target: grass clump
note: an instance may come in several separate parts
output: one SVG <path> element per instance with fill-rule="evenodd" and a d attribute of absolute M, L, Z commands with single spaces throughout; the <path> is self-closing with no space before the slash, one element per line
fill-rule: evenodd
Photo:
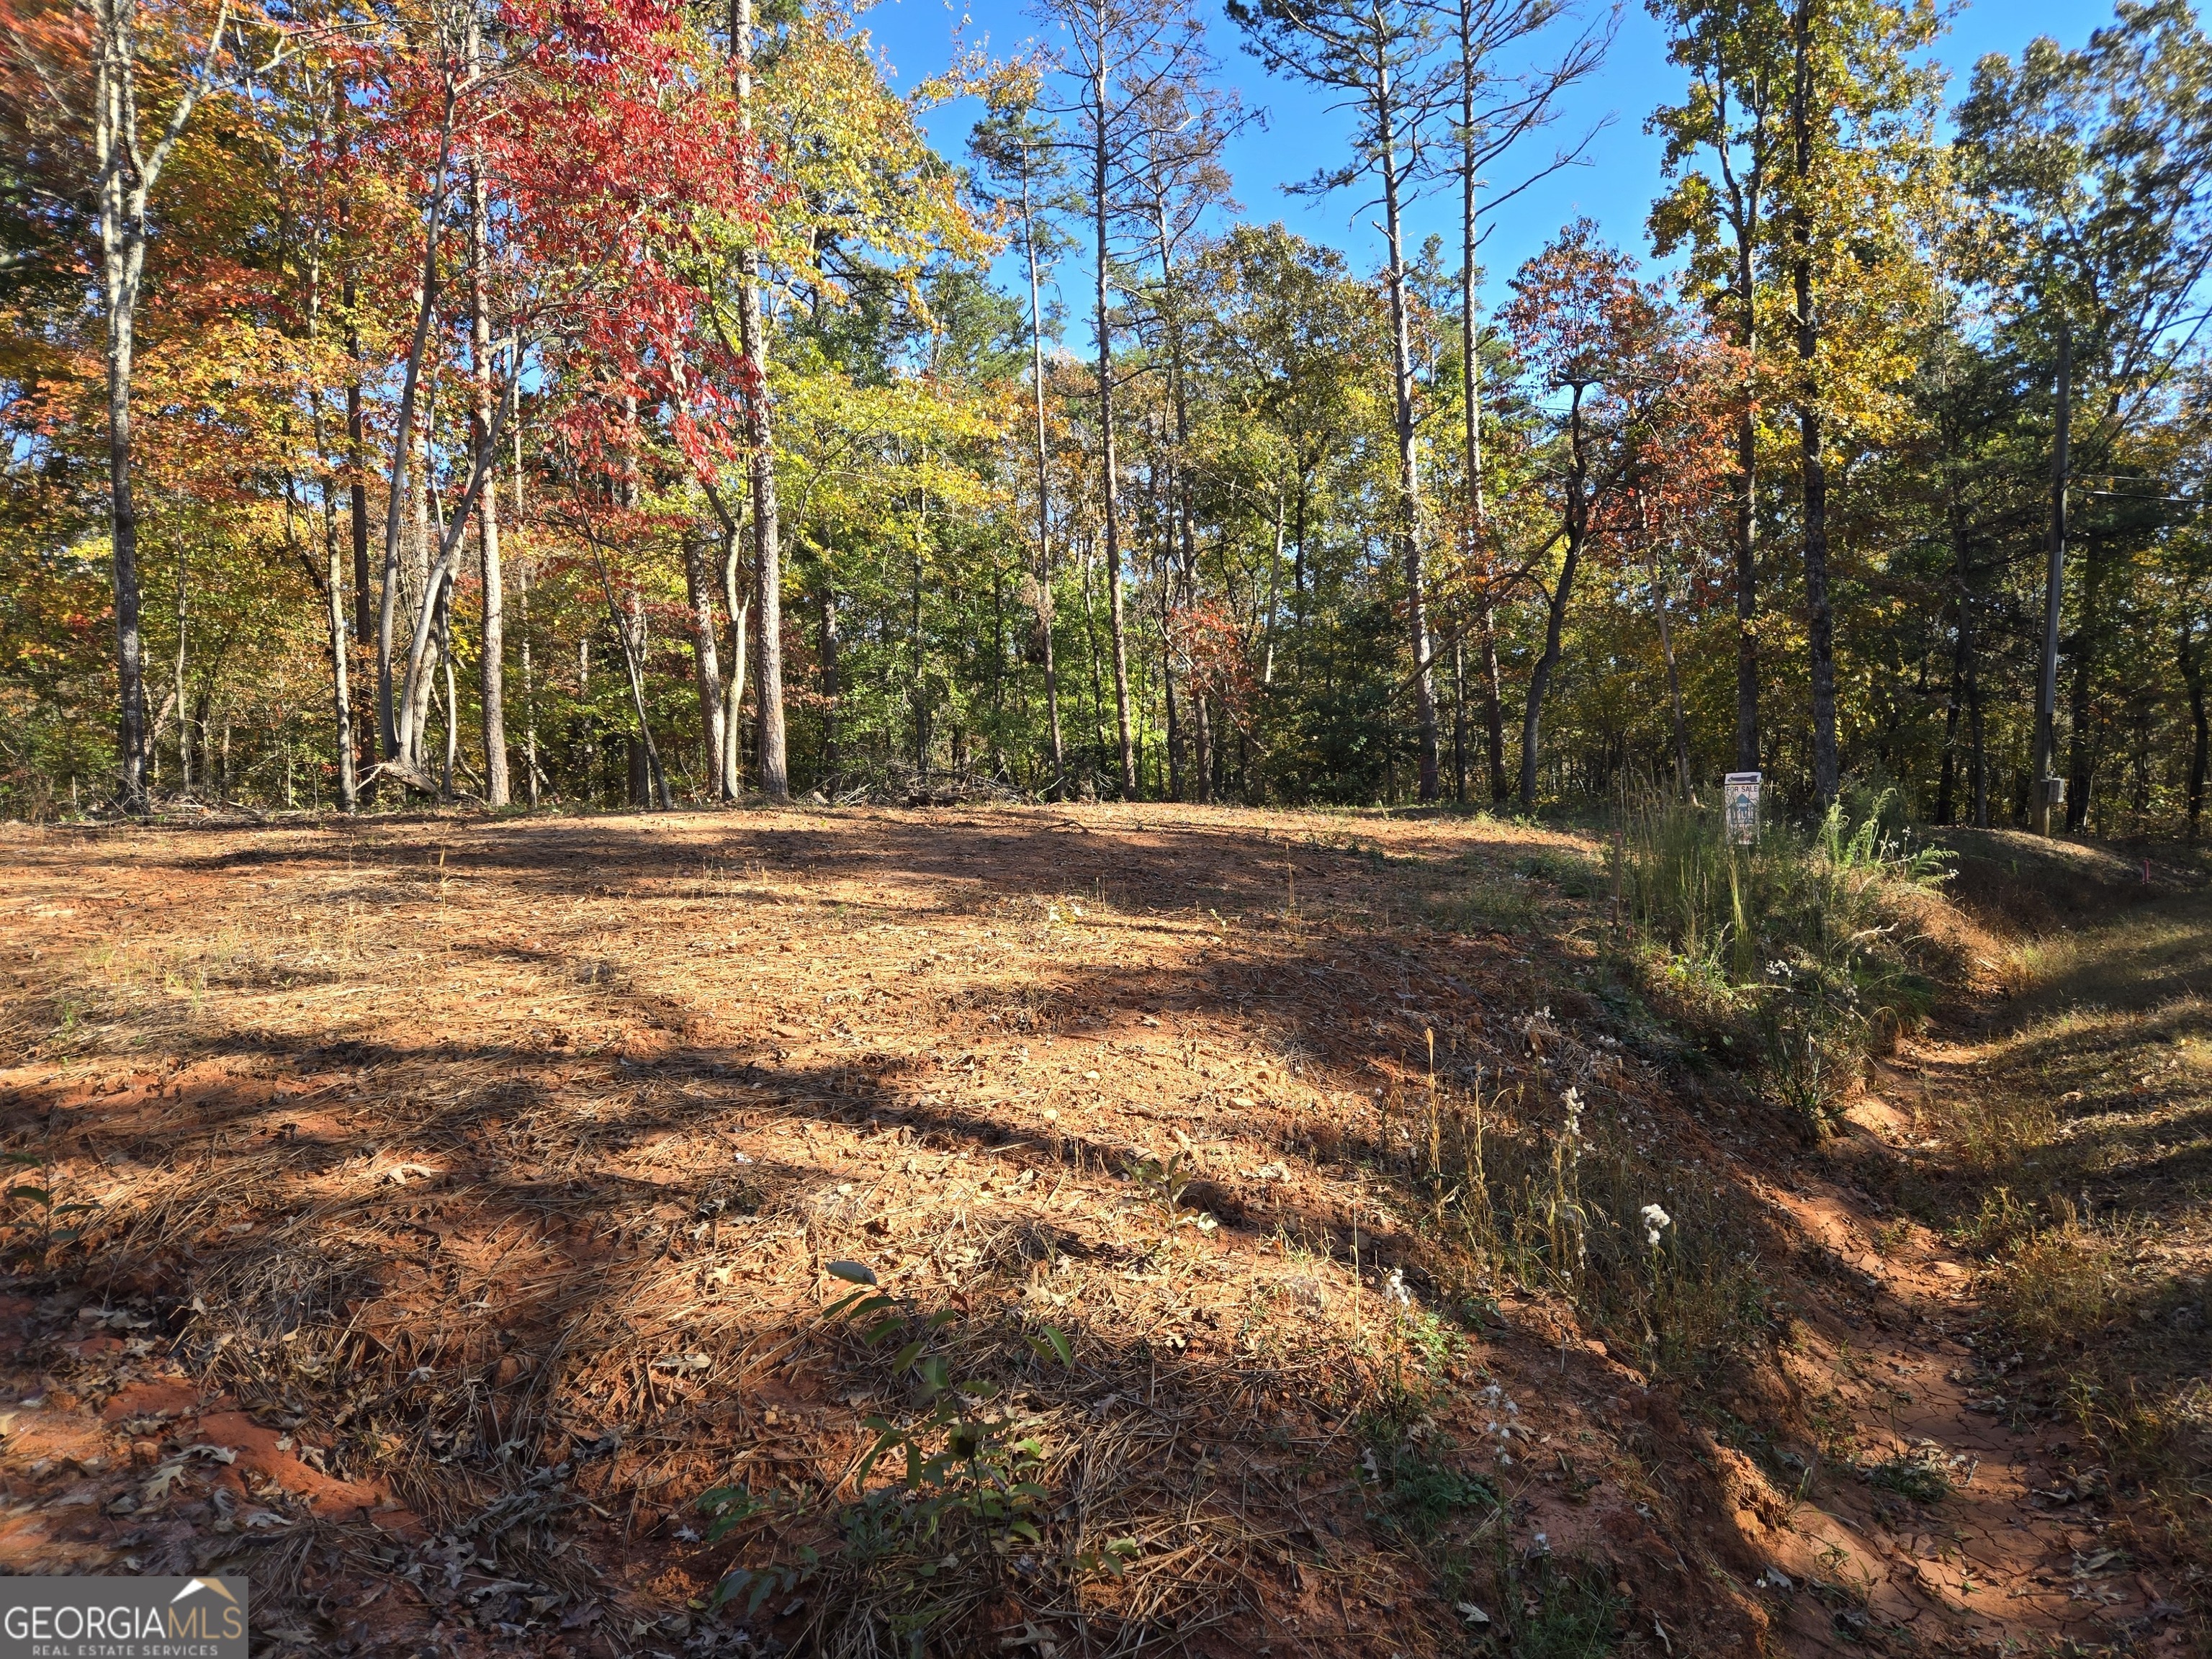
<path fill-rule="evenodd" d="M 1377 1516 L 1391 1530 L 1416 1548 L 1427 1552 L 1472 1528 L 1478 1531 L 1504 1511 L 1504 1502 L 1495 1484 L 1486 1476 L 1464 1472 L 1452 1464 L 1453 1442 L 1422 1419 L 1410 1425 L 1399 1420 L 1399 1413 L 1371 1413 L 1360 1419 L 1359 1431 L 1368 1446 L 1362 1468 L 1377 1488 Z M 1462 1553 L 1469 1540 L 1462 1535 L 1455 1540 Z"/>
<path fill-rule="evenodd" d="M 1656 1376 L 1703 1376 L 1723 1369 L 1772 1335 L 1774 1291 L 1758 1270 L 1761 1242 L 1755 1222 L 1722 1182 L 1670 1159 L 1629 1121 L 1593 1112 L 1576 1086 L 1548 1098 L 1518 1086 L 1486 1094 L 1479 1085 L 1471 1094 L 1438 1091 L 1425 1099 L 1393 1101 L 1394 1110 L 1412 1119 L 1412 1151 L 1404 1164 L 1384 1167 L 1429 1197 L 1431 1222 L 1441 1237 L 1472 1250 L 1480 1284 L 1504 1276 L 1533 1291 L 1568 1297 L 1586 1332 L 1604 1339 L 1611 1352 Z M 1401 1318 L 1398 1348 L 1417 1355 L 1443 1338 Z M 1554 1028 L 1543 1041 L 1572 1041 Z"/>
<path fill-rule="evenodd" d="M 2109 1322 L 2120 1316 L 2130 1298 L 2127 1262 L 2136 1246 L 2124 1228 L 2067 1218 L 2050 1226 L 2030 1226 L 2010 1243 L 1991 1274 L 1984 1305 L 2015 1339 L 2045 1352 L 2080 1347 L 2094 1340 Z"/>
<path fill-rule="evenodd" d="M 1475 1654 L 1526 1659 L 1598 1659 L 1616 1650 L 1626 1601 L 1602 1564 L 1556 1559 L 1540 1534 L 1533 1547 L 1517 1553 L 1510 1544 L 1510 1508 L 1492 1479 L 1456 1468 L 1455 1443 L 1424 1417 L 1407 1419 L 1417 1402 L 1407 1398 L 1392 1410 L 1369 1413 L 1359 1420 L 1360 1436 L 1368 1443 L 1361 1468 L 1372 1495 L 1371 1516 L 1428 1565 L 1437 1593 Z"/>
<path fill-rule="evenodd" d="M 1615 844 L 1615 882 L 1650 977 L 1693 1022 L 1715 1028 L 1732 1048 L 1737 1034 L 1750 1037 L 1765 1091 L 1815 1138 L 1827 1132 L 1868 1054 L 1926 1017 L 1935 988 L 1917 966 L 1899 895 L 1944 880 L 1946 853 L 1913 841 L 1896 820 L 1894 793 L 1887 792 L 1855 801 L 1838 800 L 1808 832 L 1772 823 L 1748 847 L 1728 842 L 1718 811 L 1649 794 L 1625 806 Z"/>
<path fill-rule="evenodd" d="M 1516 1570 L 1502 1599 L 1506 1604 L 1504 1627 L 1492 1632 L 1486 1652 L 1520 1659 L 1599 1659 L 1617 1650 L 1626 1602 L 1602 1564 L 1560 1561 L 1541 1553 Z"/>
<path fill-rule="evenodd" d="M 1954 1487 L 1950 1463 L 1935 1449 L 1925 1448 L 1899 1454 L 1868 1467 L 1863 1474 L 1870 1485 L 1923 1504 L 1935 1504 L 1950 1496 Z"/>

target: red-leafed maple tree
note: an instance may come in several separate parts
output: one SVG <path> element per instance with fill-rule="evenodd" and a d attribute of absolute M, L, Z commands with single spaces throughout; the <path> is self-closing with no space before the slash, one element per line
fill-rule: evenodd
<path fill-rule="evenodd" d="M 373 137 L 364 153 L 409 181 L 422 205 L 419 258 L 386 278 L 414 284 L 417 319 L 405 355 L 392 446 L 379 647 L 380 708 L 387 773 L 427 787 L 422 750 L 434 641 L 450 596 L 465 527 L 493 468 L 501 429 L 526 380 L 544 397 L 580 487 L 619 509 L 635 501 L 641 411 L 649 411 L 691 465 L 705 474 L 737 456 L 748 385 L 738 359 L 703 321 L 695 271 L 715 246 L 758 221 L 763 204 L 762 173 L 716 57 L 681 6 L 661 0 L 511 0 L 484 27 L 471 14 L 437 14 L 373 59 L 364 46 L 356 83 L 368 88 Z M 489 231 L 500 394 L 476 434 L 465 480 L 446 519 L 401 668 L 393 640 L 400 514 L 410 460 L 417 388 L 435 356 L 465 183 L 486 198 L 477 217 Z"/>

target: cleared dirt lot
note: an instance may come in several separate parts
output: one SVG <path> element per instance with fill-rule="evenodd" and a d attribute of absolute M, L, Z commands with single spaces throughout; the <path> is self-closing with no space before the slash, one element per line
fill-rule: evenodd
<path fill-rule="evenodd" d="M 2121 1613 L 2071 1594 L 2083 1553 L 2029 1495 L 2053 1477 L 2023 1437 L 1977 1415 L 1966 1271 L 1796 1146 L 1611 977 L 1601 848 L 1491 821 L 1086 806 L 0 833 L 0 1133 L 19 1167 L 0 1325 L 0 1563 L 10 1571 L 246 1571 L 268 1637 L 312 1653 L 890 1652 L 1449 1654 L 1996 1651 L 2003 1641 L 2109 1638 Z M 1569 1090 L 1587 1118 L 1589 1212 L 1649 1193 L 1710 1255 L 1673 1297 L 1759 1301 L 1674 1351 L 1547 1291 L 1539 1209 Z M 1923 1438 L 1974 1471 L 1924 1503 L 1856 1477 Z"/>

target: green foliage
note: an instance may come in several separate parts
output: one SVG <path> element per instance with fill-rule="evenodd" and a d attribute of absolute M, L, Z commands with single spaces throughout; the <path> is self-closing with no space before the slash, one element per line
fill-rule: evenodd
<path fill-rule="evenodd" d="M 1504 1644 L 1492 1650 L 1516 1659 L 1601 1659 L 1619 1646 L 1620 1620 L 1627 1607 L 1603 1564 L 1556 1563 L 1548 1556 L 1540 1558 L 1523 1575 L 1518 1589 L 1524 1600 L 1509 1635 L 1493 1639 Z"/>
<path fill-rule="evenodd" d="M 1382 1516 L 1390 1528 L 1419 1549 L 1431 1548 L 1462 1523 L 1480 1523 L 1501 1515 L 1507 1508 L 1495 1482 L 1486 1476 L 1462 1471 L 1452 1461 L 1455 1449 L 1449 1437 L 1432 1432 L 1416 1437 L 1390 1416 L 1371 1415 L 1361 1419 L 1357 1430 L 1371 1451 Z"/>
<path fill-rule="evenodd" d="M 1458 1468 L 1459 1448 L 1424 1418 L 1409 1416 L 1419 1402 L 1408 1401 L 1396 1411 L 1365 1413 L 1353 1426 L 1365 1447 L 1361 1470 L 1374 1518 L 1428 1565 L 1439 1597 L 1478 1655 L 1553 1659 L 1595 1659 L 1615 1650 L 1624 1603 L 1602 1563 L 1560 1560 L 1540 1546 L 1516 1555 L 1511 1545 L 1511 1510 L 1495 1480 Z"/>
<path fill-rule="evenodd" d="M 860 1287 L 830 1304 L 823 1320 L 853 1331 L 863 1351 L 886 1355 L 884 1380 L 905 1387 L 908 1408 L 872 1413 L 862 1419 L 873 1441 L 850 1475 L 857 1496 L 833 1511 L 842 1618 L 860 1628 L 879 1624 L 907 1652 L 920 1654 L 932 1632 L 965 1611 L 988 1589 L 1001 1561 L 1023 1550 L 1042 1550 L 1050 1492 L 1043 1483 L 1046 1447 L 1001 1401 L 1002 1387 L 991 1380 L 957 1377 L 941 1338 L 957 1316 L 951 1309 L 927 1310 L 911 1299 L 880 1291 L 876 1273 L 864 1263 L 841 1260 L 827 1265 L 832 1277 Z M 715 1591 L 717 1606 L 742 1600 L 747 1614 L 827 1570 L 822 1555 L 810 1545 L 768 1566 L 734 1568 Z M 782 1521 L 769 1538 L 802 1518 L 787 1499 L 759 1497 L 742 1485 L 715 1487 L 696 1500 L 708 1522 L 705 1541 L 720 1542 L 758 1522 Z M 1073 1369 L 1074 1344 L 1059 1328 L 1045 1325 L 1027 1339 L 1038 1364 Z M 1132 1540 L 1116 1539 L 1078 1568 L 1118 1575 L 1137 1547 Z"/>
<path fill-rule="evenodd" d="M 68 1199 L 57 1175 L 49 1152 L 16 1151 L 0 1155 L 0 1161 L 21 1170 L 37 1169 L 40 1178 L 34 1182 L 25 1181 L 9 1186 L 1 1196 L 17 1209 L 16 1215 L 29 1217 L 25 1242 L 36 1247 L 26 1251 L 34 1268 L 47 1266 L 56 1249 L 74 1243 L 82 1234 L 82 1227 L 74 1223 L 62 1224 L 62 1218 L 88 1216 L 100 1209 L 97 1203 Z"/>
<path fill-rule="evenodd" d="M 1650 229 L 1661 253 L 1682 255 L 1681 347 L 1713 371 L 1664 403 L 1668 437 L 1632 454 L 1637 512 L 1599 467 L 1588 542 L 1553 654 L 1545 601 L 1561 589 L 1559 479 L 1571 422 L 1544 392 L 1560 342 L 1480 315 L 1481 480 L 1453 442 L 1431 441 L 1419 501 L 1448 793 L 1503 800 L 1521 773 L 1522 716 L 1544 668 L 1536 804 L 1579 811 L 1675 757 L 1676 699 L 1690 784 L 1735 764 L 1740 629 L 1732 587 L 1738 369 L 1766 387 L 1749 441 L 1762 481 L 1802 466 L 1796 403 L 1825 420 L 1843 764 L 1882 774 L 1921 821 L 2020 819 L 2042 599 L 2023 537 L 2046 513 L 2057 321 L 2070 326 L 2077 409 L 2075 543 L 2063 599 L 2062 735 L 2074 828 L 2104 836 L 2182 832 L 2203 818 L 2204 636 L 2212 544 L 2190 514 L 2204 452 L 2200 279 L 2212 240 L 2212 49 L 2187 6 L 2132 0 L 2078 48 L 2041 40 L 1979 64 L 1941 152 L 1927 48 L 1942 19 L 1926 0 L 1819 0 L 1806 9 L 1815 107 L 1796 151 L 1795 8 L 1665 0 L 1656 9 L 1686 90 L 1651 118 L 1664 146 Z M 1121 592 L 1107 589 L 1095 368 L 1030 347 L 1091 329 L 1054 311 L 1050 266 L 1089 216 L 1069 87 L 1042 68 L 962 66 L 901 94 L 849 14 L 781 3 L 763 14 L 756 113 L 774 183 L 765 224 L 695 226 L 696 336 L 660 348 L 718 386 L 742 252 L 761 258 L 783 544 L 782 683 L 792 786 L 831 800 L 1115 787 L 1117 659 L 1124 664 L 1140 794 L 1321 805 L 1411 800 L 1419 735 L 1397 493 L 1391 311 L 1376 274 L 1278 224 L 1219 222 L 1227 179 L 1209 165 L 1123 182 L 1162 195 L 1178 252 L 1109 261 Z M 380 173 L 365 105 L 325 138 L 320 48 L 305 46 L 249 99 L 210 95 L 165 173 L 137 368 L 142 623 L 157 798 L 216 793 L 261 808 L 328 809 L 336 775 L 325 555 L 350 540 L 346 397 L 360 383 L 369 517 L 382 513 L 398 358 L 411 337 L 417 180 Z M 21 190 L 0 228 L 29 262 L 0 265 L 0 812 L 46 819 L 102 804 L 116 765 L 114 599 L 103 535 L 102 324 L 81 269 L 83 135 L 42 91 L 29 52 L 0 64 Z M 541 803 L 591 807 L 629 802 L 636 724 L 614 623 L 574 525 L 587 488 L 565 431 L 615 369 L 539 345 L 512 472 L 501 457 L 507 747 Z M 690 454 L 670 402 L 648 400 L 635 433 L 638 515 L 611 573 L 643 628 L 643 718 L 679 799 L 707 799 L 709 712 L 728 697 L 750 754 L 758 694 L 700 685 L 702 617 L 727 681 L 742 640 L 758 666 L 759 586 L 738 459 Z M 1760 489 L 1753 517 L 1759 757 L 1776 798 L 1814 809 L 1802 490 Z M 1866 988 L 1799 976 L 1738 1034 L 1770 1052 L 1778 1092 L 1817 1117 Z M 1462 430 L 1461 299 L 1442 253 L 1407 252 L 1412 422 L 1431 434 Z M 471 568 L 455 591 L 450 643 L 459 707 L 434 713 L 433 756 L 454 737 L 453 794 L 483 788 L 483 586 Z M 421 532 L 458 504 L 470 399 L 447 394 L 416 410 L 436 500 L 404 498 L 398 612 L 408 622 Z M 1271 61 L 1300 76 L 1364 72 L 1259 0 L 1241 10 Z M 969 91 L 986 97 L 969 173 L 930 147 L 923 112 Z M 1413 106 L 1437 41 L 1419 7 L 1347 16 L 1407 54 Z M 1765 967 L 1714 958 L 1697 939 L 1676 957 L 1686 994 L 1727 1004 Z M 461 281 L 433 321 L 430 379 L 457 385 L 471 350 Z M 1443 926 L 1520 927 L 1524 908 L 1502 882 L 1439 914 Z M 1034 319 L 1025 282 L 998 283 L 993 232 L 1034 242 L 1048 279 Z M 343 234 L 320 221 L 326 142 L 359 162 Z M 356 639 L 350 670 L 357 732 L 374 702 L 374 647 Z M 1804 265 L 1821 325 L 1809 364 L 1790 321 Z M 155 33 L 149 75 L 173 76 L 177 35 Z M 495 228 L 520 294 L 541 276 Z M 1754 169 L 1766 185 L 1758 212 L 1730 191 Z"/>
<path fill-rule="evenodd" d="M 1899 1454 L 1868 1467 L 1864 1473 L 1870 1485 L 1925 1504 L 1937 1503 L 1950 1495 L 1954 1488 L 1948 1463 L 1940 1452 L 1924 1449 Z"/>
<path fill-rule="evenodd" d="M 1617 853 L 1625 900 L 1656 987 L 1755 1034 L 1769 1092 L 1813 1135 L 1822 1133 L 1870 1048 L 1926 1016 L 1933 987 L 1912 960 L 1909 919 L 1890 903 L 1894 891 L 1942 881 L 1947 854 L 1898 825 L 1896 795 L 1886 789 L 1838 800 L 1808 834 L 1770 822 L 1749 848 L 1729 843 L 1717 812 L 1647 794 L 1625 809 Z"/>

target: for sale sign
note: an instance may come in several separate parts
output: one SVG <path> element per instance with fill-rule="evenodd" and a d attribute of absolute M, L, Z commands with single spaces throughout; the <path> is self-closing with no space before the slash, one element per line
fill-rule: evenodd
<path fill-rule="evenodd" d="M 1753 771 L 1725 775 L 1723 781 L 1723 799 L 1725 839 L 1732 845 L 1750 845 L 1757 841 L 1762 773 Z"/>

